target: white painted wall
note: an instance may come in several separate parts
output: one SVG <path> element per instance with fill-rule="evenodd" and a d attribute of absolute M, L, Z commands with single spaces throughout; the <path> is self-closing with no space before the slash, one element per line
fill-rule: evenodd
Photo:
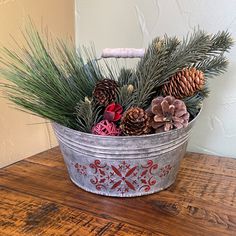
<path fill-rule="evenodd" d="M 145 47 L 151 39 L 158 35 L 162 35 L 166 33 L 169 35 L 176 35 L 181 37 L 198 25 L 202 28 L 213 33 L 219 30 L 229 29 L 236 40 L 236 0 L 230 0 L 146 0 L 77 0 L 76 15 L 76 40 L 78 45 L 94 42 L 98 53 L 105 47 Z M 227 73 L 220 77 L 211 80 L 210 84 L 211 90 L 211 96 L 205 102 L 203 111 L 199 120 L 194 130 L 189 146 L 189 150 L 194 151 L 225 156 L 236 157 L 236 48 L 235 46 L 229 55 L 230 65 Z"/>

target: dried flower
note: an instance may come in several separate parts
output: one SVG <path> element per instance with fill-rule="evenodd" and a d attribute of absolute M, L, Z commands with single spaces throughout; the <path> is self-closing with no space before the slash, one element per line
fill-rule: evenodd
<path fill-rule="evenodd" d="M 97 135 L 108 136 L 119 136 L 121 132 L 119 128 L 118 129 L 114 123 L 107 120 L 103 120 L 101 121 L 95 125 L 92 129 L 92 133 Z"/>
<path fill-rule="evenodd" d="M 130 95 L 134 90 L 134 86 L 131 84 L 130 83 L 127 87 L 127 90 Z"/>
<path fill-rule="evenodd" d="M 123 111 L 123 109 L 121 105 L 119 104 L 112 103 L 106 107 L 104 114 L 104 119 L 110 121 L 116 122 L 116 121 L 120 120 L 120 119 L 122 115 L 121 115 Z"/>

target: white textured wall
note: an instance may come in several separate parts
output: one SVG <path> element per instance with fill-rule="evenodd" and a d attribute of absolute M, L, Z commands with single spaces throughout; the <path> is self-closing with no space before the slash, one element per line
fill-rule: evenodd
<path fill-rule="evenodd" d="M 202 28 L 213 33 L 219 30 L 229 29 L 236 40 L 236 0 L 158 0 L 101 0 L 97 1 L 93 0 L 77 0 L 76 17 L 77 44 L 87 44 L 93 41 L 99 53 L 103 47 L 142 47 L 147 45 L 153 37 L 166 33 L 169 35 L 177 35 L 181 37 L 198 25 Z M 211 80 L 211 97 L 205 101 L 204 108 L 200 118 L 194 130 L 188 150 L 220 155 L 236 157 L 236 46 L 229 55 L 230 65 L 227 73 L 220 77 Z"/>

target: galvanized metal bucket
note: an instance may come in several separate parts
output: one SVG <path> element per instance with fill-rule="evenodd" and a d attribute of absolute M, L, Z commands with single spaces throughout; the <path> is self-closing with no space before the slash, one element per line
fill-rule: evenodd
<path fill-rule="evenodd" d="M 63 126 L 56 123 L 53 124 L 54 130 L 60 145 L 61 150 L 71 179 L 75 184 L 86 191 L 102 195 L 120 197 L 131 197 L 151 194 L 165 189 L 174 183 L 180 164 L 181 159 L 185 155 L 188 139 L 192 128 L 197 117 L 191 121 L 187 127 L 166 132 L 155 134 L 139 136 L 120 136 L 116 137 L 106 136 L 101 136 L 80 132 Z"/>

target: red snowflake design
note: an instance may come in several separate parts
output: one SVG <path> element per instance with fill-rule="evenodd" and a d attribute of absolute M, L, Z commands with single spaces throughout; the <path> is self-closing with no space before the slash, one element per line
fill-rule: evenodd
<path fill-rule="evenodd" d="M 143 190 L 146 192 L 150 191 L 152 186 L 157 183 L 156 176 L 157 178 L 156 172 L 158 168 L 158 164 L 153 162 L 152 160 L 147 161 L 146 165 L 139 166 L 137 165 L 132 166 L 128 163 L 126 161 L 122 161 L 118 164 L 109 166 L 106 164 L 102 165 L 99 160 L 95 160 L 94 163 L 90 164 L 90 168 L 94 169 L 94 177 L 89 181 L 95 185 L 97 190 L 101 190 L 101 188 L 115 190 L 122 194 L 126 193 L 130 191 L 139 191 Z"/>
<path fill-rule="evenodd" d="M 88 169 L 92 170 L 92 176 L 89 180 L 95 187 L 99 191 L 103 190 L 116 191 L 121 193 L 122 195 L 131 191 L 143 191 L 147 192 L 151 191 L 153 186 L 155 186 L 158 182 L 158 178 L 165 176 L 171 171 L 172 168 L 169 164 L 159 169 L 159 165 L 152 160 L 148 160 L 145 165 L 133 165 L 125 161 L 125 160 L 110 164 L 103 163 L 99 160 L 95 160 L 94 162 L 89 164 L 89 167 L 84 166 L 77 163 L 74 165 L 80 175 L 87 176 L 88 174 Z"/>
<path fill-rule="evenodd" d="M 135 187 L 134 186 L 128 179 L 128 177 L 132 175 L 133 173 L 137 168 L 137 166 L 135 166 L 130 169 L 130 165 L 126 165 L 125 161 L 124 160 L 123 165 L 120 165 L 119 168 L 122 169 L 124 165 L 127 170 L 128 168 L 128 171 L 124 174 L 123 175 L 121 171 L 114 166 L 112 164 L 111 167 L 115 174 L 120 177 L 117 182 L 116 182 L 112 185 L 111 189 L 114 189 L 121 185 L 122 181 L 123 182 L 128 186 L 125 188 L 125 192 L 128 192 L 130 188 L 131 189 L 135 191 Z M 121 187 L 118 191 L 122 191 Z"/>
<path fill-rule="evenodd" d="M 80 175 L 87 176 L 87 167 L 85 165 L 81 165 L 78 163 L 77 163 L 74 165 Z"/>

